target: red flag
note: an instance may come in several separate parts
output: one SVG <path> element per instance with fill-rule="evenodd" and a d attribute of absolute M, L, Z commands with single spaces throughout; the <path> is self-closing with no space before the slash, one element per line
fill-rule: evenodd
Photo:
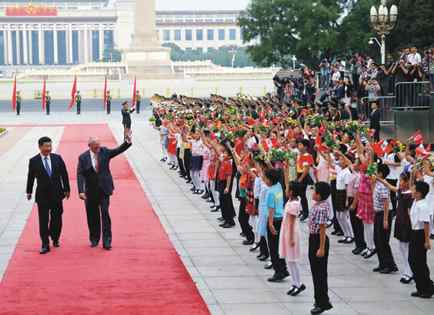
<path fill-rule="evenodd" d="M 71 110 L 75 103 L 75 101 L 77 90 L 77 78 L 75 75 L 71 93 L 71 99 L 68 108 L 68 110 Z"/>
<path fill-rule="evenodd" d="M 412 138 L 415 143 L 415 144 L 419 145 L 424 143 L 424 138 L 420 130 L 417 130 L 415 134 L 412 137 Z"/>
<path fill-rule="evenodd" d="M 371 145 L 372 149 L 376 155 L 380 157 L 384 156 L 384 152 L 385 153 L 382 147 L 382 143 L 380 142 L 376 143 L 375 143 Z"/>
<path fill-rule="evenodd" d="M 137 97 L 136 93 L 137 83 L 136 76 L 134 79 L 133 91 L 132 104 L 133 109 L 136 105 Z"/>
<path fill-rule="evenodd" d="M 107 101 L 107 90 L 108 86 L 107 77 L 105 77 L 104 90 L 103 100 L 104 104 L 104 109 L 106 109 Z"/>
<path fill-rule="evenodd" d="M 42 92 L 41 98 L 43 112 L 46 108 L 46 81 L 44 78 Z"/>
<path fill-rule="evenodd" d="M 16 77 L 15 75 L 13 86 L 12 97 L 12 107 L 13 111 L 16 111 L 17 96 Z"/>

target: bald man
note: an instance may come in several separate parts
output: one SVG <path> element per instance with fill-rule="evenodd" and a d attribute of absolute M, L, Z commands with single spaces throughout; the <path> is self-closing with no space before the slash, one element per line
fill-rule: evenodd
<path fill-rule="evenodd" d="M 113 149 L 102 147 L 98 138 L 92 137 L 88 141 L 89 150 L 80 155 L 77 170 L 77 178 L 79 195 L 80 199 L 85 201 L 89 234 L 89 239 L 92 247 L 97 247 L 101 237 L 101 227 L 102 231 L 103 248 L 110 251 L 112 242 L 111 221 L 109 211 L 110 196 L 113 194 L 114 188 L 113 180 L 109 165 L 111 159 L 121 154 L 131 147 L 131 138 L 127 136 L 125 141 L 120 147 Z"/>

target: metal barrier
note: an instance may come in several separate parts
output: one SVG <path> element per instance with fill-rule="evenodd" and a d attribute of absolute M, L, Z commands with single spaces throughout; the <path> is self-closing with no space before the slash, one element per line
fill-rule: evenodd
<path fill-rule="evenodd" d="M 380 118 L 381 122 L 385 123 L 394 122 L 394 117 L 392 109 L 394 108 L 395 100 L 395 96 L 380 96 L 375 98 L 371 98 L 365 97 L 360 100 L 358 107 L 359 118 L 363 121 L 368 121 L 371 111 L 370 103 L 375 102 L 379 105 L 378 106 L 380 113 Z"/>
<path fill-rule="evenodd" d="M 395 110 L 414 109 L 431 109 L 431 83 L 428 81 L 424 81 L 422 82 L 400 82 L 395 85 L 395 91 L 396 103 L 393 109 Z"/>

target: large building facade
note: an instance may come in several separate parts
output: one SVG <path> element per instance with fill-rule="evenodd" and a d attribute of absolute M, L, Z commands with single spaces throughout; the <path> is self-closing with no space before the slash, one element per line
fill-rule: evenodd
<path fill-rule="evenodd" d="M 38 0 L 8 0 L 0 2 L 0 65 L 7 66 L 27 65 L 31 66 L 44 65 L 70 65 L 97 62 L 103 59 L 114 49 L 123 50 L 129 48 L 133 37 L 134 27 L 134 0 L 52 0 L 48 1 Z M 243 45 L 241 30 L 236 24 L 240 11 L 159 11 L 157 15 L 157 27 L 158 37 L 162 43 L 173 43 L 184 49 L 201 49 L 218 48 L 224 46 L 239 46 Z"/>

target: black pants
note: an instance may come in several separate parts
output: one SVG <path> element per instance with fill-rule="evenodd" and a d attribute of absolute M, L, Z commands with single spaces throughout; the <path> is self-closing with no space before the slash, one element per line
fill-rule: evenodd
<path fill-rule="evenodd" d="M 267 240 L 264 236 L 261 236 L 259 244 L 260 248 L 260 253 L 261 255 L 269 257 L 269 252 Z"/>
<path fill-rule="evenodd" d="M 385 231 L 383 222 L 384 220 L 384 212 L 376 212 L 374 220 L 374 243 L 376 247 L 379 264 L 379 268 L 396 268 L 396 264 L 395 264 L 392 252 L 390 245 L 390 238 L 392 226 L 392 215 L 389 211 L 388 220 L 389 224 L 389 228 Z"/>
<path fill-rule="evenodd" d="M 223 219 L 228 223 L 234 223 L 234 219 L 236 215 L 235 209 L 233 203 L 231 192 L 225 193 L 224 192 L 226 185 L 226 181 L 221 181 L 218 183 L 219 191 L 219 196 L 222 215 Z"/>
<path fill-rule="evenodd" d="M 136 113 L 139 114 L 140 114 L 140 111 L 141 103 L 142 102 L 138 101 L 136 103 Z"/>
<path fill-rule="evenodd" d="M 397 196 L 396 192 L 392 191 L 390 191 L 390 197 L 392 205 L 392 209 L 394 213 L 396 213 L 397 205 Z M 387 179 L 387 182 L 391 184 L 392 186 L 396 187 L 398 180 Z"/>
<path fill-rule="evenodd" d="M 274 219 L 274 226 L 277 232 L 277 235 L 272 234 L 268 227 L 267 229 L 269 250 L 271 261 L 273 265 L 273 268 L 276 274 L 281 274 L 287 271 L 287 267 L 285 259 L 283 259 L 279 258 L 279 242 L 282 219 Z"/>
<path fill-rule="evenodd" d="M 374 132 L 373 138 L 375 142 L 381 141 L 380 140 L 380 129 L 375 129 Z"/>
<path fill-rule="evenodd" d="M 47 103 L 46 106 L 46 114 L 49 115 L 50 115 L 50 107 L 51 107 L 49 103 Z"/>
<path fill-rule="evenodd" d="M 364 249 L 368 246 L 367 245 L 364 238 L 364 226 L 362 220 L 359 219 L 356 214 L 356 210 L 350 210 L 350 216 L 351 224 L 353 229 L 354 235 L 355 244 L 356 248 L 360 248 Z"/>
<path fill-rule="evenodd" d="M 306 217 L 310 214 L 309 213 L 308 201 L 306 196 L 307 184 L 303 182 L 297 184 L 297 193 L 300 198 L 302 209 L 302 215 Z"/>
<path fill-rule="evenodd" d="M 327 269 L 328 265 L 329 247 L 329 240 L 326 236 L 325 250 L 325 254 L 322 258 L 317 257 L 317 252 L 320 246 L 320 234 L 311 234 L 309 237 L 309 259 L 313 281 L 314 289 L 315 304 L 320 307 L 324 307 L 330 304 L 328 293 L 328 273 Z"/>
<path fill-rule="evenodd" d="M 62 220 L 63 208 L 62 201 L 61 201 L 50 204 L 46 204 L 38 203 L 39 230 L 42 243 L 43 246 L 49 246 L 49 236 L 54 241 L 58 241 L 60 237 L 62 228 Z"/>
<path fill-rule="evenodd" d="M 409 263 L 413 273 L 416 284 L 417 291 L 422 294 L 430 294 L 434 293 L 434 287 L 433 282 L 430 278 L 430 272 L 429 268 L 427 264 L 427 251 L 424 246 L 425 240 L 424 230 L 412 230 L 410 235 L 409 254 Z"/>
<path fill-rule="evenodd" d="M 190 149 L 185 149 L 184 152 L 184 165 L 187 178 L 187 179 L 191 180 L 191 173 L 190 175 L 191 167 L 191 160 L 192 156 L 191 151 Z"/>
<path fill-rule="evenodd" d="M 111 112 L 111 102 L 107 102 L 106 108 L 107 114 L 110 114 Z"/>
<path fill-rule="evenodd" d="M 180 148 L 177 148 L 177 150 L 176 154 L 179 168 L 180 172 L 181 177 L 182 176 L 185 176 L 186 174 L 183 161 L 180 156 Z"/>
<path fill-rule="evenodd" d="M 106 245 L 110 245 L 112 240 L 111 221 L 109 212 L 110 196 L 106 195 L 101 191 L 97 193 L 93 194 L 87 194 L 86 207 L 87 219 L 89 231 L 89 241 L 97 243 L 101 240 L 101 227 L 102 225 L 103 243 Z"/>
<path fill-rule="evenodd" d="M 17 115 L 19 116 L 21 112 L 21 104 L 17 104 L 16 109 Z"/>
<path fill-rule="evenodd" d="M 77 115 L 80 115 L 81 113 L 81 104 L 77 104 Z"/>
<path fill-rule="evenodd" d="M 245 236 L 246 236 L 247 240 L 252 241 L 254 240 L 254 236 L 253 229 L 250 225 L 249 222 L 249 216 L 246 211 L 247 200 L 245 197 L 239 199 L 240 201 L 238 220 L 240 224 L 241 229 Z"/>
<path fill-rule="evenodd" d="M 333 225 L 334 231 L 338 232 L 342 232 L 341 226 L 340 225 L 337 219 L 337 215 L 336 211 L 337 207 L 336 192 L 337 194 L 336 184 L 336 180 L 332 180 L 330 185 L 331 189 L 331 196 L 332 200 L 334 217 L 333 220 Z"/>

